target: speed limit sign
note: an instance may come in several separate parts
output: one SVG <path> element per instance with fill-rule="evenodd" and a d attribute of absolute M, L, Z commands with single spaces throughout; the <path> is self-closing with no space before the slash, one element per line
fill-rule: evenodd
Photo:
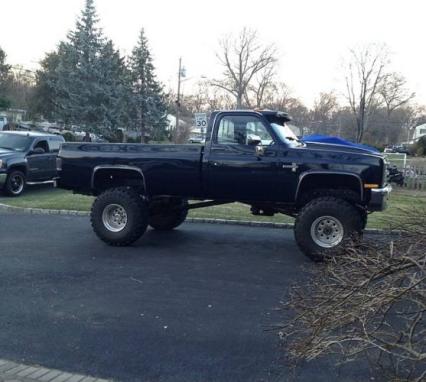
<path fill-rule="evenodd" d="M 195 127 L 199 128 L 201 132 L 205 132 L 207 128 L 207 114 L 205 113 L 196 113 L 194 114 L 195 120 Z"/>

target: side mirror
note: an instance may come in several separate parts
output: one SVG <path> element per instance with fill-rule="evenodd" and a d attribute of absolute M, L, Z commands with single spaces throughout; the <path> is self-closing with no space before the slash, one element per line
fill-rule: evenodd
<path fill-rule="evenodd" d="M 37 147 L 33 149 L 30 153 L 30 154 L 34 155 L 45 154 L 45 150 L 44 149 L 40 147 Z"/>
<path fill-rule="evenodd" d="M 255 150 L 256 156 L 262 156 L 266 153 L 265 152 L 264 146 L 263 146 L 260 144 L 255 146 Z"/>
<path fill-rule="evenodd" d="M 253 134 L 249 134 L 247 138 L 248 145 L 255 146 L 261 145 L 262 142 L 260 137 L 256 135 Z"/>

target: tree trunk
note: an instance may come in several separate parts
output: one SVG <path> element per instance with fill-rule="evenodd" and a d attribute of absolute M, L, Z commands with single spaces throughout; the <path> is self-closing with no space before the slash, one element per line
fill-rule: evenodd
<path fill-rule="evenodd" d="M 239 93 L 236 98 L 237 103 L 236 105 L 236 109 L 238 110 L 242 109 L 242 104 L 243 94 L 241 94 Z"/>
<path fill-rule="evenodd" d="M 141 136 L 141 143 L 145 143 L 145 122 L 143 118 L 143 114 L 141 109 L 139 109 L 139 124 Z"/>

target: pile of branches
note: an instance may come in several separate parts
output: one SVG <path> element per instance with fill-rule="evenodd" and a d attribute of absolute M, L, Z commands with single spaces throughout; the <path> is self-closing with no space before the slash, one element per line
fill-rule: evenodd
<path fill-rule="evenodd" d="M 412 211 L 403 222 L 396 236 L 389 236 L 381 241 L 376 238 L 361 247 L 348 249 L 344 254 L 327 261 L 320 270 L 316 267 L 312 272 L 309 283 L 292 287 L 285 309 L 290 311 L 292 318 L 278 329 L 291 361 L 312 360 L 326 355 L 337 354 L 340 361 L 348 362 L 358 360 L 365 357 L 376 367 L 381 367 L 380 374 L 388 380 L 421 381 L 426 379 L 426 209 L 419 211 Z"/>

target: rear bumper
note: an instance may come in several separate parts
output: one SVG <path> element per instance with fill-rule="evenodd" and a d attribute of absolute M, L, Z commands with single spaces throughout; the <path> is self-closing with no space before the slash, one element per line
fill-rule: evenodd
<path fill-rule="evenodd" d="M 390 193 L 391 193 L 392 189 L 391 185 L 386 185 L 385 187 L 376 189 L 371 189 L 371 196 L 370 201 L 368 205 L 368 210 L 373 211 L 382 211 L 386 209 Z"/>
<path fill-rule="evenodd" d="M 0 188 L 4 188 L 3 187 L 6 182 L 7 178 L 7 173 L 0 173 Z"/>

